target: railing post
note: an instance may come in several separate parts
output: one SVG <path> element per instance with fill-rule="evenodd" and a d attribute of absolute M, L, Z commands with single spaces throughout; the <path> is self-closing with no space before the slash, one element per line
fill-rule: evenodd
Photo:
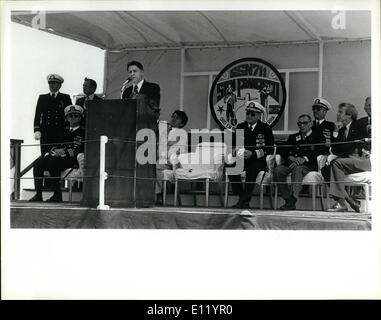
<path fill-rule="evenodd" d="M 21 161 L 21 145 L 24 141 L 23 140 L 11 139 L 11 164 L 14 168 L 13 197 L 14 200 L 19 200 L 20 198 L 20 173 L 21 165 L 20 167 Z"/>
<path fill-rule="evenodd" d="M 97 209 L 105 210 L 109 210 L 109 206 L 104 204 L 105 186 L 105 181 L 107 178 L 107 174 L 105 171 L 105 146 L 108 141 L 108 140 L 107 136 L 101 136 L 100 139 L 100 158 L 99 179 L 99 205 L 98 203 Z"/>

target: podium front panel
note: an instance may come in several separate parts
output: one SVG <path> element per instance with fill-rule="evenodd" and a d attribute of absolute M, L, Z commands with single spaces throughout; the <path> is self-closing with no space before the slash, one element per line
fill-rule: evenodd
<path fill-rule="evenodd" d="M 99 172 L 100 150 L 100 136 L 107 136 L 109 140 L 106 144 L 105 170 L 109 176 L 105 181 L 105 204 L 114 207 L 140 207 L 153 206 L 155 194 L 154 188 L 155 182 L 155 164 L 149 164 L 141 165 L 135 161 L 136 149 L 136 132 L 140 129 L 154 126 L 149 115 L 147 117 L 145 102 L 141 99 L 136 100 L 128 99 L 124 100 L 91 100 L 87 105 L 85 158 L 82 206 L 96 207 L 99 202 Z M 134 177 L 136 177 L 136 185 L 134 186 Z"/>

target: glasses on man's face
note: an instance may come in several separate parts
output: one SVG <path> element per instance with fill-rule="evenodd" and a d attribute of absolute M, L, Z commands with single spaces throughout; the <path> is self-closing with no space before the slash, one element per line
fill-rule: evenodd
<path fill-rule="evenodd" d="M 81 116 L 78 114 L 70 114 L 66 117 L 73 118 L 74 117 L 78 118 Z"/>
<path fill-rule="evenodd" d="M 246 111 L 246 115 L 255 116 L 256 113 L 252 111 Z"/>
<path fill-rule="evenodd" d="M 310 123 L 310 121 L 298 121 L 297 124 L 299 126 L 304 126 Z"/>

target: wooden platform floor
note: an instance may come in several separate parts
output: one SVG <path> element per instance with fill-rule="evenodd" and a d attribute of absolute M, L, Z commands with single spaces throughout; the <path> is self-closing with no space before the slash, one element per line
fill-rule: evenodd
<path fill-rule="evenodd" d="M 290 211 L 249 209 L 245 210 L 230 208 L 183 207 L 161 206 L 150 208 L 110 208 L 110 210 L 99 210 L 95 208 L 82 207 L 77 203 L 32 203 L 25 201 L 12 201 L 10 211 L 12 228 L 118 228 L 141 229 L 238 229 L 281 230 L 371 230 L 371 214 L 367 213 L 343 212 L 335 213 L 324 211 L 306 211 L 298 210 Z"/>

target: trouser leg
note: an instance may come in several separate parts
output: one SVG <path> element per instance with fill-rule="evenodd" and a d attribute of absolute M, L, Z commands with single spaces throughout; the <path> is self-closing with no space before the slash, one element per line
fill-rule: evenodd
<path fill-rule="evenodd" d="M 246 169 L 246 180 L 244 194 L 245 201 L 250 202 L 250 200 L 252 196 L 253 190 L 255 186 L 257 176 L 260 171 L 265 170 L 265 168 L 262 162 L 256 161 L 249 164 Z"/>
<path fill-rule="evenodd" d="M 288 184 L 286 183 L 287 181 L 287 177 L 291 171 L 289 167 L 282 165 L 278 165 L 274 170 L 273 176 L 274 178 L 274 182 L 282 182 L 278 184 L 278 187 L 280 191 L 280 193 L 283 199 L 289 199 L 291 195 L 291 191 Z"/>
<path fill-rule="evenodd" d="M 344 183 L 339 183 L 344 181 L 346 175 L 354 173 L 363 172 L 362 168 L 370 168 L 370 161 L 367 159 L 342 158 L 339 158 L 331 162 L 330 180 L 330 188 L 329 193 L 335 198 L 342 198 L 340 199 L 348 198 L 348 195 L 345 189 Z"/>
<path fill-rule="evenodd" d="M 44 158 L 39 158 L 35 163 L 33 168 L 33 172 L 35 189 L 38 194 L 42 194 L 43 186 L 43 174 L 45 169 L 45 165 L 46 159 Z"/>
<path fill-rule="evenodd" d="M 241 179 L 241 175 L 229 175 L 229 179 L 231 183 L 232 189 L 234 195 L 237 195 L 241 197 L 241 196 L 243 192 L 243 188 Z"/>
<path fill-rule="evenodd" d="M 300 166 L 296 166 L 292 169 L 291 173 L 292 189 L 291 187 L 294 196 L 297 197 L 298 197 L 300 190 L 301 192 L 302 187 L 301 183 L 302 183 L 303 178 L 307 173 L 311 171 L 307 166 L 303 165 L 298 165 Z"/>
<path fill-rule="evenodd" d="M 325 165 L 323 168 L 322 166 L 321 173 L 325 181 L 329 182 L 330 180 L 330 165 Z"/>
<path fill-rule="evenodd" d="M 58 157 L 54 157 L 48 156 L 49 157 L 45 157 L 45 170 L 48 170 L 50 174 L 51 184 L 52 188 L 55 193 L 60 193 L 60 181 L 61 171 L 62 171 L 68 168 L 73 168 L 76 160 L 72 158 L 68 158 L 64 157 L 62 158 Z"/>

